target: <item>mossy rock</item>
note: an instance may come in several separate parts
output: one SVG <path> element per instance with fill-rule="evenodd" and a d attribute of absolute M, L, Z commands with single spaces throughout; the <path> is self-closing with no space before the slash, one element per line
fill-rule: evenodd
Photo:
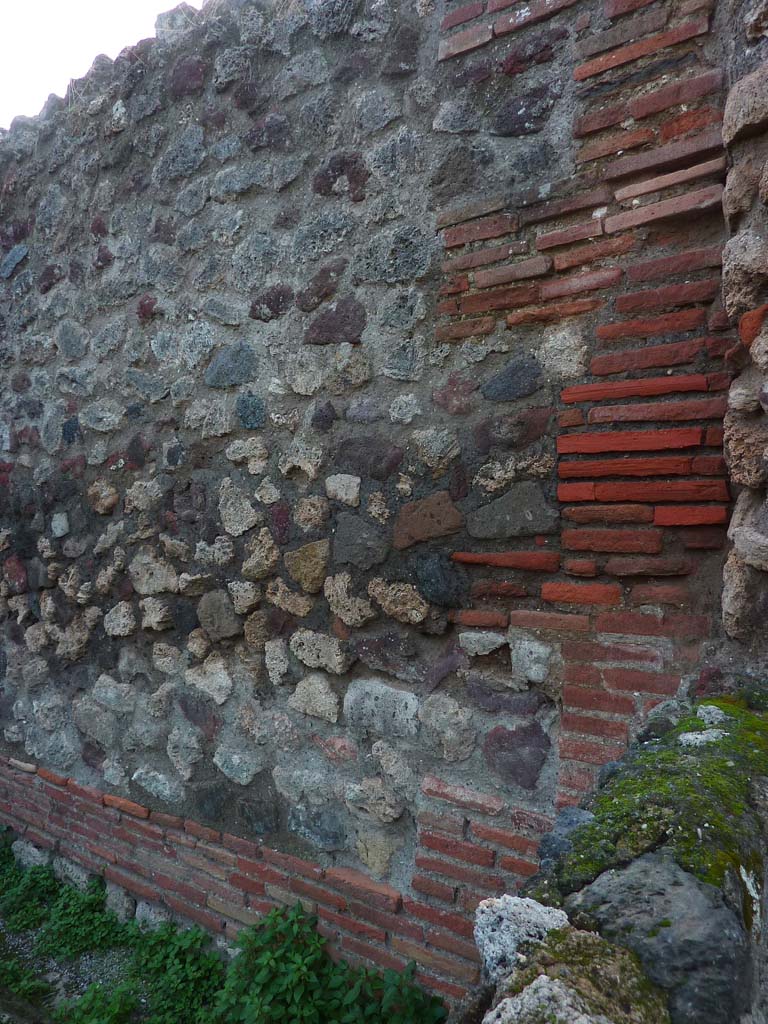
<path fill-rule="evenodd" d="M 706 882 L 722 888 L 728 875 L 738 878 L 741 869 L 759 880 L 763 874 L 761 842 L 762 825 L 754 792 L 754 780 L 768 777 L 768 715 L 748 710 L 745 701 L 734 697 L 703 701 L 662 738 L 636 747 L 590 803 L 596 819 L 576 830 L 571 837 L 572 849 L 558 862 L 544 898 L 551 903 L 583 887 L 609 868 L 625 865 L 643 853 L 666 847 L 681 867 Z M 744 910 L 747 928 L 751 921 L 751 902 L 746 900 Z M 690 739 L 690 734 L 702 734 L 700 746 Z M 712 706 L 716 711 L 700 710 Z"/>
<path fill-rule="evenodd" d="M 613 945 L 593 933 L 564 928 L 550 932 L 543 944 L 527 949 L 524 963 L 503 983 L 497 995 L 497 1002 L 520 994 L 538 978 L 544 976 L 564 986 L 573 997 L 573 1004 L 591 1016 L 605 1018 L 613 1024 L 670 1024 L 665 995 L 648 980 L 636 956 L 625 949 Z M 541 1017 L 545 1021 L 552 1020 L 552 1024 L 571 1024 L 555 1012 L 554 1017 Z M 529 1020 L 535 1021 L 535 1013 Z"/>

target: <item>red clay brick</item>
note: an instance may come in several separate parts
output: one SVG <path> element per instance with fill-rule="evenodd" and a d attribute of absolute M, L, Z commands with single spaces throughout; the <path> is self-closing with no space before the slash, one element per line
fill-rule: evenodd
<path fill-rule="evenodd" d="M 459 55 L 471 52 L 487 44 L 493 38 L 493 29 L 491 24 L 477 25 L 440 40 L 438 52 L 438 61 L 448 60 Z"/>
<path fill-rule="evenodd" d="M 628 726 L 626 722 L 566 712 L 562 715 L 561 726 L 564 731 L 577 734 L 617 740 L 626 742 L 628 738 Z"/>
<path fill-rule="evenodd" d="M 597 375 L 605 375 L 640 369 L 653 369 L 668 366 L 677 366 L 694 361 L 699 354 L 707 347 L 705 339 L 692 339 L 694 340 L 651 346 L 636 350 L 595 356 L 590 363 L 590 371 Z"/>
<path fill-rule="evenodd" d="M 650 32 L 656 32 L 666 27 L 667 19 L 667 12 L 663 9 L 655 8 L 637 17 L 623 21 L 608 30 L 589 35 L 577 44 L 577 54 L 583 59 L 605 51 L 614 49 L 619 46 L 647 36 Z"/>
<path fill-rule="evenodd" d="M 722 111 L 711 107 L 701 107 L 695 110 L 686 111 L 675 118 L 664 122 L 661 126 L 660 137 L 663 142 L 682 137 L 716 124 L 721 124 L 723 117 Z"/>
<path fill-rule="evenodd" d="M 721 88 L 724 76 L 722 70 L 717 69 L 686 79 L 677 81 L 631 100 L 628 105 L 629 113 L 637 120 L 681 104 L 688 103 Z"/>
<path fill-rule="evenodd" d="M 607 217 L 605 223 L 605 232 L 610 233 L 652 223 L 664 219 L 704 211 L 722 205 L 723 185 L 717 184 L 699 190 L 647 205 L 619 214 Z"/>
<path fill-rule="evenodd" d="M 592 219 L 589 221 L 559 230 L 538 235 L 536 239 L 536 248 L 540 251 L 599 236 L 603 234 L 603 225 L 600 219 Z"/>
<path fill-rule="evenodd" d="M 101 790 L 94 787 L 78 784 L 73 779 L 69 778 L 67 782 L 67 789 L 73 796 L 81 799 L 93 804 L 102 805 L 104 795 Z M 148 816 L 148 813 L 140 816 L 144 817 Z"/>
<path fill-rule="evenodd" d="M 686 549 L 695 550 L 716 550 L 722 548 L 725 543 L 725 532 L 721 529 L 703 527 L 695 529 L 682 530 L 679 535 Z"/>
<path fill-rule="evenodd" d="M 666 604 L 684 606 L 690 602 L 691 596 L 689 587 L 679 584 L 639 584 L 632 588 L 630 596 L 631 603 L 635 605 Z"/>
<path fill-rule="evenodd" d="M 472 885 L 484 891 L 493 892 L 503 892 L 504 882 L 500 875 L 489 874 L 448 862 L 435 857 L 431 857 L 418 853 L 415 857 L 415 864 L 417 868 L 437 874 L 464 883 Z"/>
<path fill-rule="evenodd" d="M 652 476 L 691 475 L 694 460 L 686 456 L 666 456 L 668 457 L 624 458 L 600 460 L 585 460 L 561 461 L 558 468 L 559 474 L 563 480 L 577 477 Z"/>
<path fill-rule="evenodd" d="M 720 245 L 706 248 L 686 251 L 636 264 L 628 268 L 627 273 L 629 281 L 638 283 L 656 280 L 664 280 L 674 276 L 712 267 L 719 267 L 722 262 L 722 249 Z"/>
<path fill-rule="evenodd" d="M 662 547 L 662 533 L 658 530 L 585 529 L 580 530 L 566 529 L 562 533 L 563 546 L 572 550 L 605 552 L 656 553 L 660 552 Z"/>
<path fill-rule="evenodd" d="M 595 498 L 595 485 L 591 482 L 580 482 L 578 483 L 564 483 L 559 485 L 557 489 L 557 497 L 560 502 L 573 501 L 593 501 Z"/>
<path fill-rule="evenodd" d="M 559 788 L 582 793 L 593 790 L 595 786 L 596 769 L 592 766 L 588 766 L 578 762 L 561 761 L 558 780 Z"/>
<path fill-rule="evenodd" d="M 614 68 L 637 60 L 641 58 L 708 32 L 709 24 L 708 18 L 704 17 L 685 22 L 666 32 L 654 35 L 617 49 L 576 67 L 573 78 L 577 81 L 582 81 Z"/>
<path fill-rule="evenodd" d="M 465 981 L 468 984 L 475 984 L 479 979 L 479 971 L 478 967 L 433 951 L 405 939 L 396 936 L 391 938 L 390 947 L 405 956 L 408 961 L 412 960 L 447 977 Z"/>
<path fill-rule="evenodd" d="M 612 238 L 604 238 L 599 241 L 575 247 L 566 251 L 555 254 L 554 259 L 554 269 L 558 272 L 606 258 L 625 254 L 635 248 L 637 243 L 635 236 L 630 234 L 616 236 Z"/>
<path fill-rule="evenodd" d="M 335 925 L 351 933 L 363 936 L 370 940 L 386 943 L 386 931 L 371 925 L 360 922 L 349 916 L 333 912 L 324 907 L 319 907 L 317 912 L 319 920 L 330 925 Z"/>
<path fill-rule="evenodd" d="M 319 879 L 323 877 L 323 868 L 316 864 L 306 860 L 265 847 L 262 847 L 263 860 L 289 873 L 303 875 L 309 878 Z"/>
<path fill-rule="evenodd" d="M 613 286 L 621 280 L 622 272 L 619 268 L 609 268 L 578 274 L 543 282 L 540 287 L 540 292 L 542 300 L 578 295 L 586 291 L 597 290 Z"/>
<path fill-rule="evenodd" d="M 591 207 L 597 207 L 609 203 L 613 197 L 611 188 L 604 184 L 585 192 L 578 191 L 563 198 L 550 200 L 542 203 L 537 203 L 522 210 L 519 216 L 521 226 L 525 226 L 556 218 Z M 578 187 L 574 181 L 574 189 Z"/>
<path fill-rule="evenodd" d="M 641 404 L 605 406 L 589 410 L 588 423 L 636 422 L 643 421 L 650 422 L 659 421 L 664 422 L 713 419 L 722 419 L 727 407 L 727 401 L 724 396 L 702 400 L 691 400 L 680 402 L 648 403 Z"/>
<path fill-rule="evenodd" d="M 290 891 L 322 905 L 334 907 L 337 910 L 344 910 L 347 906 L 347 900 L 335 893 L 329 891 L 321 886 L 310 883 L 301 878 L 291 878 L 289 885 Z"/>
<path fill-rule="evenodd" d="M 451 613 L 449 617 L 452 621 L 464 626 L 480 628 L 505 628 L 508 623 L 508 617 L 506 613 L 490 611 L 476 610 L 469 609 Z"/>
<path fill-rule="evenodd" d="M 768 304 L 764 304 L 743 314 L 739 321 L 739 335 L 742 342 L 746 347 L 750 347 L 761 331 L 768 311 Z"/>
<path fill-rule="evenodd" d="M 533 0 L 533 2 L 525 4 L 509 15 L 505 15 L 494 23 L 493 29 L 496 36 L 502 36 L 515 31 L 527 25 L 548 19 L 558 12 L 574 5 L 579 0 Z M 488 9 L 489 14 L 509 7 L 516 0 L 489 0 Z"/>
<path fill-rule="evenodd" d="M 623 295 L 617 297 L 615 307 L 617 312 L 625 313 L 679 306 L 693 303 L 709 301 L 720 293 L 720 277 L 693 282 L 659 287 Z"/>
<path fill-rule="evenodd" d="M 498 237 L 515 232 L 518 222 L 516 214 L 500 214 L 463 224 L 444 230 L 444 242 L 446 249 L 469 243 Z"/>
<path fill-rule="evenodd" d="M 534 859 L 538 848 L 538 841 L 498 827 L 490 827 L 478 822 L 472 821 L 471 826 L 472 834 L 478 839 L 515 851 L 528 857 Z"/>
<path fill-rule="evenodd" d="M 567 739 L 561 737 L 559 747 L 560 757 L 589 764 L 600 765 L 616 760 L 622 757 L 626 748 L 622 745 L 610 744 L 605 744 L 576 739 Z"/>
<path fill-rule="evenodd" d="M 606 685 L 614 689 L 627 691 L 671 695 L 676 694 L 680 684 L 680 676 L 678 675 L 643 672 L 635 669 L 605 668 L 604 673 Z"/>
<path fill-rule="evenodd" d="M 621 131 L 610 136 L 601 138 L 582 145 L 576 155 L 576 163 L 579 164 L 588 162 L 631 149 L 638 147 L 654 140 L 655 134 L 651 128 L 639 128 L 632 131 Z"/>
<path fill-rule="evenodd" d="M 446 782 L 433 775 L 427 775 L 422 779 L 421 791 L 426 796 L 445 801 L 468 810 L 473 810 L 495 816 L 503 810 L 505 805 L 501 798 L 459 785 L 454 785 Z"/>
<path fill-rule="evenodd" d="M 692 447 L 702 444 L 703 430 L 699 426 L 661 430 L 627 431 L 611 431 L 562 435 L 557 438 L 557 449 L 559 454 L 583 454 L 617 451 L 651 451 Z"/>
<path fill-rule="evenodd" d="M 606 303 L 601 299 L 594 298 L 590 299 L 582 299 L 535 308 L 529 308 L 507 315 L 506 320 L 507 325 L 511 327 L 528 324 L 553 322 L 596 310 L 602 308 Z"/>
<path fill-rule="evenodd" d="M 564 706 L 586 710 L 597 711 L 619 714 L 630 715 L 634 714 L 634 702 L 631 698 L 606 692 L 602 689 L 595 689 L 572 685 L 565 685 L 563 692 Z"/>
<path fill-rule="evenodd" d="M 598 615 L 596 629 L 600 632 L 615 634 L 674 637 L 678 639 L 698 639 L 708 635 L 710 624 L 708 617 L 697 615 L 666 614 L 661 619 L 655 616 L 632 612 L 606 612 Z"/>
<path fill-rule="evenodd" d="M 596 522 L 603 523 L 640 523 L 653 521 L 653 506 L 630 504 L 623 505 L 602 505 L 569 507 L 563 510 L 563 517 L 571 521 L 584 524 Z"/>
<path fill-rule="evenodd" d="M 446 31 L 475 18 L 484 13 L 484 4 L 481 0 L 477 0 L 477 2 L 469 3 L 450 11 L 444 18 L 441 25 L 441 31 Z"/>
<path fill-rule="evenodd" d="M 723 506 L 674 506 L 656 508 L 654 522 L 657 526 L 689 526 L 710 525 L 726 523 L 728 519 L 728 508 Z M 727 490 L 724 483 L 722 489 Z"/>
<path fill-rule="evenodd" d="M 610 575 L 625 576 L 676 576 L 689 574 L 694 567 L 688 558 L 674 557 L 659 558 L 647 557 L 640 558 L 626 557 L 612 557 L 605 563 L 605 572 Z"/>
<path fill-rule="evenodd" d="M 605 177 L 612 180 L 631 175 L 636 175 L 649 170 L 658 172 L 691 163 L 692 159 L 709 152 L 721 153 L 723 146 L 720 127 L 705 131 L 690 139 L 672 143 L 668 143 L 651 150 L 621 158 L 612 162 L 605 170 Z"/>
<path fill-rule="evenodd" d="M 705 481 L 687 481 L 599 483 L 595 485 L 596 498 L 600 501 L 620 501 L 624 500 L 641 502 L 692 501 L 728 501 L 730 497 L 725 482 L 721 480 L 709 480 Z M 662 511 L 657 509 L 656 516 Z"/>
<path fill-rule="evenodd" d="M 496 326 L 496 320 L 492 317 L 482 317 L 439 326 L 436 328 L 435 337 L 437 341 L 444 341 L 463 340 L 470 337 L 486 335 L 493 332 Z"/>
<path fill-rule="evenodd" d="M 453 273 L 457 271 L 471 269 L 508 259 L 514 256 L 526 254 L 528 250 L 528 243 L 524 241 L 508 241 L 501 245 L 483 248 L 471 252 L 458 255 L 452 252 L 448 254 L 451 258 L 443 262 L 442 268 L 445 273 Z"/>
<path fill-rule="evenodd" d="M 634 11 L 657 1 L 655 0 L 604 0 L 604 10 L 607 17 L 612 18 Z"/>
<path fill-rule="evenodd" d="M 515 609 L 510 612 L 510 624 L 522 628 L 563 632 L 588 632 L 590 628 L 590 621 L 588 615 L 558 613 L 554 612 Z"/>
<path fill-rule="evenodd" d="M 66 786 L 68 781 L 68 777 L 60 775 L 42 767 L 38 767 L 37 772 L 38 776 L 48 782 L 56 786 L 61 787 Z"/>
<path fill-rule="evenodd" d="M 655 663 L 659 661 L 660 653 L 653 647 L 643 647 L 633 643 L 625 645 L 619 644 L 607 644 L 590 641 L 566 641 L 562 646 L 562 653 L 564 658 L 576 661 L 585 661 L 589 663 L 626 662 L 634 662 Z"/>
<path fill-rule="evenodd" d="M 449 932 L 445 932 L 434 929 L 429 929 L 426 934 L 426 941 L 437 948 L 445 950 L 472 962 L 480 962 L 480 955 L 474 943 L 465 942 Z"/>
<path fill-rule="evenodd" d="M 581 410 L 571 409 L 559 413 L 558 418 L 558 427 L 565 428 L 583 426 L 585 422 L 584 414 Z"/>
<path fill-rule="evenodd" d="M 103 794 L 103 802 L 105 806 L 114 808 L 123 813 L 139 818 L 148 818 L 150 813 L 149 809 L 132 801 L 110 794 Z"/>
<path fill-rule="evenodd" d="M 530 877 L 534 875 L 538 872 L 538 865 L 530 863 L 522 858 L 505 855 L 499 859 L 499 865 L 502 870 L 524 877 Z"/>
<path fill-rule="evenodd" d="M 217 843 L 221 842 L 221 832 L 217 830 L 203 825 L 191 819 L 185 819 L 184 824 L 184 829 L 188 834 L 210 842 Z"/>
<path fill-rule="evenodd" d="M 394 933 L 421 940 L 423 936 L 423 925 L 411 921 L 404 912 L 396 913 L 390 913 L 368 905 L 364 903 L 350 902 L 348 911 L 356 918 L 368 922 L 390 933 Z"/>
<path fill-rule="evenodd" d="M 207 930 L 215 933 L 223 930 L 225 923 L 221 915 L 188 903 L 171 895 L 164 895 L 163 900 L 171 909 L 181 916 L 190 920 Z"/>
<path fill-rule="evenodd" d="M 403 906 L 406 913 L 467 938 L 473 937 L 473 922 L 455 913 L 450 913 L 410 899 L 405 898 Z"/>
<path fill-rule="evenodd" d="M 514 308 L 536 302 L 539 296 L 539 285 L 525 285 L 522 286 L 494 291 L 486 291 L 462 297 L 459 304 L 462 314 L 470 314 L 496 310 L 502 310 Z"/>
<path fill-rule="evenodd" d="M 702 374 L 667 377 L 643 378 L 635 380 L 625 380 L 593 384 L 576 385 L 565 389 L 561 392 L 561 400 L 568 403 L 637 397 L 658 396 L 680 392 L 710 391 L 708 376 Z"/>
<path fill-rule="evenodd" d="M 438 814 L 428 811 L 422 811 L 416 816 L 417 824 L 421 827 L 433 831 L 443 832 L 458 838 L 462 838 L 464 834 L 467 819 L 463 817 L 443 814 Z"/>
<path fill-rule="evenodd" d="M 541 593 L 542 600 L 555 603 L 573 603 L 587 605 L 615 605 L 621 603 L 622 589 L 618 584 L 585 584 L 549 582 L 542 584 Z"/>
<path fill-rule="evenodd" d="M 400 894 L 392 887 L 384 883 L 374 881 L 361 872 L 346 868 L 330 868 L 326 870 L 325 878 L 328 885 L 345 892 L 349 892 L 358 898 L 362 898 L 372 904 L 381 908 L 394 911 L 399 908 L 401 899 Z"/>
<path fill-rule="evenodd" d="M 476 287 L 482 289 L 542 275 L 548 273 L 552 266 L 552 258 L 544 256 L 536 256 L 521 262 L 501 267 L 495 269 L 476 272 L 474 278 Z"/>
<path fill-rule="evenodd" d="M 456 888 L 434 880 L 426 876 L 419 874 L 414 874 L 411 881 L 411 885 L 414 890 L 421 893 L 441 900 L 446 903 L 453 904 L 456 892 Z"/>
<path fill-rule="evenodd" d="M 472 583 L 470 590 L 470 594 L 473 600 L 501 597 L 509 597 L 518 598 L 527 596 L 528 592 L 524 585 L 510 581 L 480 580 Z"/>
<path fill-rule="evenodd" d="M 706 322 L 706 310 L 693 309 L 661 314 L 654 317 L 630 320 L 611 324 L 600 325 L 597 329 L 597 337 L 608 342 L 628 338 L 641 338 L 689 331 L 704 326 Z"/>
<path fill-rule="evenodd" d="M 463 842 L 440 835 L 422 831 L 419 835 L 419 843 L 421 847 L 439 852 L 454 859 L 463 861 L 467 863 L 485 867 L 491 867 L 495 859 L 494 852 L 485 848 L 476 846 L 471 843 Z"/>
<path fill-rule="evenodd" d="M 437 228 L 440 229 L 503 210 L 507 204 L 506 196 L 500 194 L 483 199 L 462 204 L 461 206 L 441 211 L 437 218 Z M 451 266 L 456 266 L 452 261 Z"/>
<path fill-rule="evenodd" d="M 604 129 L 624 121 L 628 115 L 628 109 L 626 104 L 622 103 L 606 107 L 586 114 L 576 119 L 573 132 L 574 137 L 578 138 Z"/>
<path fill-rule="evenodd" d="M 695 456 L 692 461 L 692 473 L 701 475 L 724 476 L 726 475 L 727 468 L 725 460 L 722 456 L 708 455 L 702 455 L 700 456 Z"/>

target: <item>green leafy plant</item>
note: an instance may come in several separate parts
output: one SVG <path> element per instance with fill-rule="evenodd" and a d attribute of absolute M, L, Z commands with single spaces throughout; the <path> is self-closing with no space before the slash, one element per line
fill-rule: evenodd
<path fill-rule="evenodd" d="M 298 905 L 290 910 L 274 910 L 260 924 L 245 931 L 239 939 L 240 952 L 230 965 L 225 984 L 217 999 L 214 1017 L 216 1024 L 366 1024 L 438 1024 L 448 1016 L 440 1001 L 427 995 L 413 984 L 413 966 L 401 975 L 389 970 L 382 975 L 372 971 L 357 970 L 344 963 L 335 964 L 324 951 L 325 941 L 315 930 L 316 921 Z"/>
<path fill-rule="evenodd" d="M 56 1024 L 130 1024 L 134 1019 L 140 1003 L 132 984 L 124 983 L 114 987 L 108 988 L 99 984 L 92 984 L 80 998 L 63 1002 L 57 1009 L 53 1018 Z"/>
<path fill-rule="evenodd" d="M 197 927 L 181 931 L 167 923 L 154 932 L 142 933 L 138 939 L 131 974 L 135 984 L 141 985 L 148 1005 L 148 1024 L 208 1024 L 216 994 L 224 982 L 225 968 L 218 956 L 209 949 L 210 938 Z"/>
<path fill-rule="evenodd" d="M 6 991 L 29 1003 L 36 1004 L 42 1003 L 52 995 L 52 987 L 45 981 L 41 979 L 14 954 L 7 947 L 0 936 L 0 991 Z"/>
<path fill-rule="evenodd" d="M 129 945 L 134 941 L 138 931 L 135 925 L 122 924 L 104 905 L 105 896 L 103 884 L 97 881 L 90 884 L 84 893 L 70 886 L 62 886 L 50 908 L 50 912 L 37 939 L 36 946 L 38 954 L 72 959 L 86 952 L 103 950 Z"/>
<path fill-rule="evenodd" d="M 51 906 L 58 895 L 61 887 L 48 867 L 34 867 L 24 870 L 16 866 L 10 846 L 4 845 L 0 848 L 0 913 L 8 929 L 14 933 L 38 927 L 47 918 Z"/>

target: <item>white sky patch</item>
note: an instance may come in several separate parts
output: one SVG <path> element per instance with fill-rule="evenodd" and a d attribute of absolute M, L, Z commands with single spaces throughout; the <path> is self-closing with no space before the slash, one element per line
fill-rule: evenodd
<path fill-rule="evenodd" d="M 154 34 L 154 23 L 157 15 L 176 6 L 179 0 L 0 0 L 2 11 L 2 34 L 0 38 L 0 128 L 7 128 L 16 115 L 37 115 L 50 94 L 64 95 L 70 80 L 83 77 L 99 53 L 114 59 L 122 49 Z M 185 0 L 199 10 L 204 0 Z"/>

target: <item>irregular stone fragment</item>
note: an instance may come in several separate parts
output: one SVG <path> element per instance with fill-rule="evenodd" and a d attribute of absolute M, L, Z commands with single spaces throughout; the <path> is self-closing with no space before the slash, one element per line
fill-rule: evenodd
<path fill-rule="evenodd" d="M 264 646 L 265 656 L 265 666 L 270 682 L 274 685 L 282 685 L 289 671 L 288 648 L 287 642 L 283 639 L 273 639 L 267 641 Z"/>
<path fill-rule="evenodd" d="M 279 561 L 280 553 L 268 529 L 263 528 L 254 540 L 250 541 L 248 547 L 248 557 L 244 563 L 241 570 L 243 576 L 250 581 L 257 581 L 265 578 L 273 573 Z"/>
<path fill-rule="evenodd" d="M 339 715 L 339 699 L 332 687 L 329 678 L 321 673 L 313 673 L 300 680 L 294 692 L 288 699 L 288 707 L 307 715 L 318 718 L 331 723 L 337 723 Z"/>
<path fill-rule="evenodd" d="M 138 594 L 149 596 L 167 592 L 172 593 L 177 593 L 179 589 L 179 581 L 177 573 L 170 563 L 160 558 L 151 548 L 146 547 L 139 550 L 128 566 L 128 573 L 134 588 Z"/>
<path fill-rule="evenodd" d="M 338 300 L 336 304 L 318 315 L 306 330 L 304 338 L 305 344 L 315 345 L 344 344 L 356 345 L 360 343 L 362 334 L 367 322 L 367 315 L 364 306 L 351 295 Z"/>
<path fill-rule="evenodd" d="M 234 609 L 237 614 L 246 614 L 251 611 L 257 606 L 261 598 L 261 590 L 259 586 L 254 583 L 238 580 L 228 582 L 227 587 L 233 603 Z"/>
<path fill-rule="evenodd" d="M 368 593 L 380 606 L 385 613 L 399 621 L 410 624 L 417 624 L 425 620 L 429 611 L 429 606 L 413 585 L 399 582 L 390 582 L 378 577 L 369 581 L 368 588 Z"/>
<path fill-rule="evenodd" d="M 473 716 L 471 710 L 462 707 L 454 699 L 441 694 L 433 694 L 424 701 L 419 710 L 419 719 L 430 742 L 437 746 L 444 760 L 450 762 L 457 762 L 465 760 L 470 756 L 474 748 L 476 737 L 476 730 L 472 723 Z"/>
<path fill-rule="evenodd" d="M 293 654 L 304 664 L 311 668 L 318 668 L 334 674 L 342 674 L 348 670 L 355 661 L 355 657 L 346 644 L 334 637 L 307 629 L 300 629 L 293 634 L 290 641 L 290 648 Z"/>
<path fill-rule="evenodd" d="M 350 573 L 342 573 L 327 578 L 324 582 L 323 589 L 331 611 L 349 627 L 359 627 L 376 617 L 376 613 L 369 601 L 350 595 L 352 580 Z"/>
<path fill-rule="evenodd" d="M 322 539 L 305 545 L 295 550 L 284 553 L 284 562 L 287 570 L 292 579 L 302 587 L 308 593 L 318 593 L 322 588 L 325 580 L 330 550 L 330 545 L 328 539 Z"/>
<path fill-rule="evenodd" d="M 381 823 L 388 824 L 398 820 L 402 815 L 405 809 L 405 803 L 387 785 L 383 780 L 377 777 L 364 778 L 359 784 L 353 783 L 347 786 L 345 793 L 345 800 L 348 807 L 352 810 Z"/>
<path fill-rule="evenodd" d="M 540 684 L 546 682 L 552 667 L 555 653 L 552 645 L 539 640 L 524 631 L 511 627 L 507 635 L 511 657 L 512 669 L 515 676 L 531 683 Z"/>
<path fill-rule="evenodd" d="M 466 573 L 446 556 L 436 553 L 417 555 L 412 561 L 419 592 L 429 602 L 444 608 L 460 608 L 466 603 L 469 593 L 469 584 Z"/>
<path fill-rule="evenodd" d="M 167 602 L 156 597 L 148 597 L 141 600 L 139 604 L 142 614 L 141 627 L 145 629 L 156 631 L 162 631 L 172 628 L 174 624 L 172 609 Z"/>
<path fill-rule="evenodd" d="M 103 620 L 104 629 L 108 636 L 118 637 L 132 635 L 136 630 L 136 620 L 132 605 L 128 602 L 120 602 L 106 613 Z"/>
<path fill-rule="evenodd" d="M 180 781 L 166 774 L 147 767 L 141 767 L 132 774 L 132 781 L 151 795 L 169 804 L 176 805 L 180 804 L 184 797 L 184 788 Z"/>
<path fill-rule="evenodd" d="M 361 481 L 360 477 L 347 474 L 337 474 L 326 477 L 325 484 L 326 494 L 329 499 L 334 500 L 351 507 L 358 507 L 360 503 L 360 493 Z"/>
<path fill-rule="evenodd" d="M 449 463 L 461 454 L 461 449 L 457 438 L 453 430 L 429 428 L 425 430 L 413 431 L 412 439 L 416 447 L 418 455 L 429 468 L 435 471 L 436 475 L 440 475 L 447 467 Z"/>
<path fill-rule="evenodd" d="M 179 577 L 179 592 L 185 596 L 189 597 L 194 596 L 200 596 L 210 589 L 214 586 L 214 577 L 210 574 L 195 574 L 181 573 Z"/>
<path fill-rule="evenodd" d="M 242 491 L 230 479 L 226 478 L 221 483 L 219 491 L 219 513 L 224 530 L 232 536 L 239 536 L 251 529 L 259 522 L 260 516 Z"/>
<path fill-rule="evenodd" d="M 205 565 L 222 567 L 229 564 L 233 560 L 235 551 L 233 542 L 229 536 L 217 536 L 212 546 L 200 540 L 195 547 L 195 560 Z"/>
<path fill-rule="evenodd" d="M 113 748 L 117 740 L 117 720 L 114 713 L 87 697 L 82 697 L 73 703 L 73 719 L 78 729 L 97 743 L 106 750 Z"/>
<path fill-rule="evenodd" d="M 200 762 L 204 756 L 202 743 L 203 735 L 199 729 L 185 721 L 184 725 L 176 725 L 169 735 L 166 747 L 166 751 L 169 759 L 180 776 L 187 781 L 192 777 L 194 766 Z"/>
<path fill-rule="evenodd" d="M 255 350 L 245 342 L 240 342 L 234 345 L 226 347 L 216 354 L 209 365 L 205 373 L 204 378 L 206 385 L 212 388 L 226 388 L 249 383 L 257 378 L 259 370 L 259 360 Z"/>
<path fill-rule="evenodd" d="M 344 715 L 349 728 L 363 736 L 373 735 L 378 737 L 399 738 L 415 737 L 419 728 L 418 710 L 419 702 L 414 694 L 392 687 L 376 679 L 355 679 L 348 687 L 344 700 Z"/>
<path fill-rule="evenodd" d="M 362 570 L 366 570 L 384 561 L 389 551 L 389 541 L 387 535 L 378 527 L 368 521 L 364 516 L 343 512 L 337 516 L 333 544 L 333 558 L 336 563 L 351 564 Z"/>
<path fill-rule="evenodd" d="M 223 658 L 215 653 L 208 656 L 202 665 L 188 669 L 184 674 L 186 684 L 204 693 L 212 698 L 216 704 L 221 705 L 225 703 L 232 693 L 234 685 Z"/>
<path fill-rule="evenodd" d="M 327 499 L 321 496 L 315 495 L 298 499 L 293 512 L 294 522 L 305 532 L 314 529 L 319 529 L 324 526 L 330 513 L 329 505 Z"/>
<path fill-rule="evenodd" d="M 208 637 L 212 642 L 233 637 L 242 633 L 243 627 L 242 622 L 235 612 L 228 594 L 222 590 L 215 590 L 205 593 L 197 605 L 197 616 L 201 626 Z"/>
<path fill-rule="evenodd" d="M 115 487 L 106 481 L 102 480 L 97 480 L 88 487 L 87 492 L 88 502 L 96 513 L 100 515 L 109 515 L 117 505 L 119 501 L 119 494 Z"/>
<path fill-rule="evenodd" d="M 551 930 L 569 926 L 568 916 L 561 910 L 543 905 L 532 899 L 505 895 L 498 898 L 482 900 L 475 913 L 474 938 L 483 961 L 483 973 L 493 984 L 502 981 L 516 965 L 516 953 L 524 944 L 541 942 Z"/>
<path fill-rule="evenodd" d="M 298 593 L 290 589 L 282 578 L 278 577 L 269 582 L 265 594 L 267 601 L 284 611 L 299 618 L 307 617 L 312 610 L 314 603 L 313 599 L 307 595 Z"/>
<path fill-rule="evenodd" d="M 511 537 L 553 533 L 558 529 L 559 512 L 547 502 L 540 484 L 526 481 L 512 485 L 505 494 L 467 515 L 467 530 L 472 537 L 479 539 L 506 539 Z"/>
<path fill-rule="evenodd" d="M 461 512 L 453 503 L 447 491 L 438 491 L 423 499 L 408 503 L 402 507 L 395 522 L 393 544 L 396 549 L 404 549 L 416 544 L 458 532 L 463 526 L 464 518 Z"/>

